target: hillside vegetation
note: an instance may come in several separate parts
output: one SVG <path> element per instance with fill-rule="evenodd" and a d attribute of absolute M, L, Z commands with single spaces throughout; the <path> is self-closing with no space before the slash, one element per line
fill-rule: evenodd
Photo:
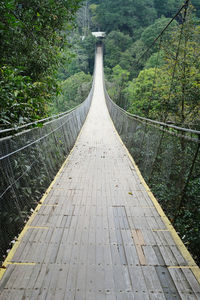
<path fill-rule="evenodd" d="M 125 2 L 120 0 L 112 0 L 102 1 L 98 0 L 84 1 L 79 0 L 63 1 L 38 0 L 24 1 L 9 0 L 1 1 L 0 12 L 0 34 L 1 38 L 0 53 L 0 78 L 1 82 L 0 93 L 0 128 L 5 128 L 29 122 L 49 115 L 67 110 L 84 100 L 90 90 L 94 63 L 94 51 L 96 40 L 90 32 L 101 30 L 106 32 L 104 65 L 109 94 L 117 104 L 135 114 L 188 127 L 199 128 L 199 100 L 200 82 L 199 78 L 200 70 L 199 58 L 200 22 L 200 5 L 198 0 L 191 0 L 193 6 L 188 13 L 181 39 L 176 71 L 172 82 L 172 77 L 183 18 L 179 16 L 170 26 L 162 38 L 162 42 L 158 42 L 143 58 L 138 61 L 141 55 L 152 43 L 155 38 L 166 25 L 183 3 L 183 0 L 130 0 Z"/>
<path fill-rule="evenodd" d="M 94 27 L 106 31 L 107 35 L 105 42 L 105 70 L 109 93 L 112 99 L 118 104 L 132 113 L 158 120 L 177 124 L 186 127 L 199 128 L 200 94 L 199 76 L 200 72 L 200 25 L 200 5 L 198 1 L 192 1 L 187 13 L 186 19 L 183 27 L 183 12 L 175 19 L 155 45 L 140 59 L 142 53 L 151 46 L 154 40 L 165 27 L 177 11 L 182 5 L 184 1 L 178 1 L 168 0 L 164 1 L 148 0 L 139 1 L 135 0 L 129 1 L 124 4 L 121 0 L 113 1 L 109 0 L 102 3 L 101 1 L 92 1 L 92 12 L 96 14 L 92 18 Z"/>
<path fill-rule="evenodd" d="M 20 1 L 14 0 L 8 0 L 0 2 L 0 37 L 1 41 L 0 46 L 0 127 L 1 129 L 15 126 L 46 117 L 47 115 L 61 111 L 70 108 L 83 100 L 90 88 L 89 84 L 86 92 L 85 83 L 91 82 L 91 76 L 86 75 L 89 71 L 88 60 L 88 47 L 93 54 L 94 44 L 90 45 L 90 41 L 91 37 L 87 37 L 85 41 L 80 44 L 81 40 L 80 34 L 76 33 L 76 14 L 81 5 L 81 0 L 60 1 L 44 0 L 24 0 Z M 64 85 L 69 85 L 67 78 L 77 73 L 74 78 L 78 83 L 79 79 L 83 86 L 76 83 L 75 89 L 79 96 L 67 92 L 65 87 L 65 100 L 68 104 L 62 104 L 63 99 L 63 95 L 58 96 L 61 92 Z"/>

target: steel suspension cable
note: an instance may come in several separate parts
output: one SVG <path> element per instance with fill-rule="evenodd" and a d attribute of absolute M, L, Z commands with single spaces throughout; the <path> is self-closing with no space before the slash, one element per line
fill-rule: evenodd
<path fill-rule="evenodd" d="M 182 6 L 177 12 L 174 16 L 164 28 L 160 33 L 154 40 L 152 43 L 143 53 L 137 60 L 136 63 L 138 63 L 151 49 L 157 41 L 163 34 L 174 20 L 175 20 L 182 10 L 186 7 L 188 7 L 189 3 L 190 0 L 186 0 L 184 4 Z"/>
<path fill-rule="evenodd" d="M 173 90 L 173 86 L 175 75 L 176 69 L 178 62 L 179 55 L 180 51 L 181 41 L 182 41 L 183 31 L 186 19 L 188 6 L 189 4 L 189 0 L 187 0 L 184 6 L 184 13 L 183 20 L 182 24 L 179 38 L 178 45 L 175 58 L 175 63 L 173 68 L 172 77 L 170 85 L 169 93 L 168 98 L 166 110 L 167 112 L 168 105 L 171 98 L 172 90 Z M 167 117 L 167 115 L 166 115 L 164 120 L 166 121 Z"/>

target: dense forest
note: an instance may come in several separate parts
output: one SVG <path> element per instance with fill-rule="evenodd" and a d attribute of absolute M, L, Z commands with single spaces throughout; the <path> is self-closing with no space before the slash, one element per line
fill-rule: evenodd
<path fill-rule="evenodd" d="M 162 42 L 155 44 L 145 56 L 139 59 L 141 55 L 151 44 L 155 38 L 166 25 L 183 3 L 183 1 L 167 0 L 163 1 L 151 0 L 130 0 L 125 3 L 119 0 L 115 1 L 110 0 L 104 1 L 93 0 L 80 3 L 80 0 L 68 1 L 43 1 L 39 0 L 21 1 L 10 0 L 1 2 L 0 10 L 1 14 L 0 29 L 1 42 L 0 49 L 1 56 L 0 67 L 1 86 L 0 94 L 1 116 L 0 126 L 3 128 L 25 123 L 44 117 L 50 114 L 64 111 L 80 103 L 86 96 L 91 86 L 94 58 L 95 39 L 90 32 L 100 30 L 106 32 L 104 65 L 109 94 L 117 104 L 135 114 L 199 129 L 199 102 L 200 88 L 199 84 L 200 28 L 199 22 L 200 12 L 200 6 L 199 1 L 193 0 L 183 30 L 179 48 L 179 54 L 176 69 L 172 84 L 171 80 L 183 17 L 177 17 L 162 37 Z"/>
<path fill-rule="evenodd" d="M 88 92 L 91 79 L 89 72 L 88 59 L 90 51 L 94 52 L 94 42 L 91 46 L 91 37 L 88 37 L 82 42 L 80 35 L 74 28 L 76 27 L 76 15 L 77 11 L 81 6 L 81 0 L 60 1 L 42 0 L 33 0 L 25 1 L 7 0 L 0 3 L 0 99 L 0 128 L 7 128 L 27 123 L 70 108 L 84 99 Z M 60 91 L 63 90 L 63 93 L 59 98 Z M 63 94 L 66 101 L 63 103 Z M 74 77 L 68 80 L 70 76 Z"/>
<path fill-rule="evenodd" d="M 196 1 L 192 1 L 193 6 L 189 7 L 184 25 L 183 24 L 183 13 L 174 20 L 162 36 L 152 48 L 141 58 L 141 56 L 151 45 L 154 40 L 168 23 L 183 3 L 183 1 L 146 1 L 130 1 L 125 5 L 120 1 L 107 1 L 103 4 L 99 4 L 96 0 L 96 8 L 97 14 L 95 18 L 96 27 L 99 27 L 107 32 L 107 36 L 105 42 L 105 72 L 107 76 L 109 95 L 115 100 L 117 104 L 135 114 L 153 119 L 177 124 L 186 127 L 199 128 L 199 117 L 200 103 L 199 98 L 200 94 L 199 77 L 200 66 L 198 62 L 200 57 L 200 46 L 199 41 L 200 33 L 199 18 L 200 4 Z M 174 66 L 176 63 L 176 68 L 174 74 Z M 106 10 L 106 14 L 101 12 Z"/>
<path fill-rule="evenodd" d="M 39 0 L 21 1 L 10 0 L 1 2 L 0 10 L 1 14 L 0 27 L 1 44 L 0 49 L 1 56 L 0 63 L 1 73 L 0 101 L 1 109 L 0 124 L 1 128 L 6 128 L 29 122 L 53 114 L 67 110 L 83 101 L 90 89 L 93 71 L 95 40 L 91 33 L 99 30 L 106 31 L 104 64 L 108 90 L 111 97 L 119 105 L 132 113 L 158 120 L 178 124 L 185 127 L 199 128 L 199 97 L 200 93 L 199 76 L 200 67 L 199 63 L 200 49 L 199 39 L 200 33 L 200 5 L 198 0 L 192 0 L 187 17 L 180 40 L 180 32 L 182 27 L 183 15 L 176 18 L 162 37 L 162 41 L 156 43 L 144 57 L 140 57 L 183 4 L 182 0 L 169 0 L 161 1 L 153 0 L 131 1 L 109 0 L 105 1 L 93 0 L 84 2 L 79 0 L 69 1 L 43 1 Z M 173 67 L 176 60 L 178 46 L 179 50 L 174 77 L 172 82 Z"/>

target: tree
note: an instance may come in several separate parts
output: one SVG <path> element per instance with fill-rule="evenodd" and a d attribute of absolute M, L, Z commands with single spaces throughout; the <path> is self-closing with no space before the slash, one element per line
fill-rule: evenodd
<path fill-rule="evenodd" d="M 130 74 L 128 71 L 124 70 L 118 65 L 116 65 L 112 70 L 111 82 L 112 82 L 111 86 L 108 90 L 108 92 L 112 99 L 120 106 L 124 108 L 127 108 L 127 103 L 125 103 L 124 95 L 123 92 L 125 88 Z"/>
<path fill-rule="evenodd" d="M 94 61 L 95 47 L 97 39 L 90 33 L 83 39 L 77 31 L 74 31 L 72 35 L 70 37 L 70 53 L 68 48 L 63 52 L 64 60 L 59 69 L 58 76 L 59 80 L 64 80 L 72 75 L 76 74 L 75 73 L 83 71 L 84 73 L 88 73 L 92 74 L 93 73 Z"/>
<path fill-rule="evenodd" d="M 53 103 L 51 110 L 52 113 L 64 112 L 70 109 L 84 101 L 89 93 L 89 91 L 91 87 L 91 82 L 92 78 L 90 74 L 86 74 L 83 72 L 79 72 L 69 77 L 61 83 L 60 90 L 61 88 L 61 93 L 60 95 L 56 97 L 55 101 Z"/>
<path fill-rule="evenodd" d="M 99 5 L 95 4 L 91 4 L 89 7 L 91 15 L 91 26 L 94 31 L 99 31 L 100 27 L 100 25 L 98 21 L 97 14 L 98 8 L 99 10 Z"/>
<path fill-rule="evenodd" d="M 198 127 L 200 122 L 199 118 L 200 104 L 199 100 L 200 96 L 200 42 L 200 26 L 196 26 L 191 12 L 189 12 L 185 23 L 178 26 L 173 26 L 171 31 L 168 35 L 168 39 L 164 40 L 160 52 L 153 54 L 145 65 L 148 69 L 141 71 L 137 79 L 130 82 L 124 93 L 126 98 L 128 98 L 131 104 L 130 111 L 134 113 L 162 121 L 175 123 L 183 127 L 194 126 Z"/>
<path fill-rule="evenodd" d="M 191 3 L 194 7 L 195 9 L 196 14 L 199 19 L 200 15 L 200 4 L 199 0 L 192 0 Z"/>
<path fill-rule="evenodd" d="M 156 67 L 160 68 L 165 64 L 164 55 L 164 51 L 162 50 L 158 51 L 160 52 L 153 53 L 150 57 L 146 62 L 145 64 L 145 68 L 158 68 Z"/>
<path fill-rule="evenodd" d="M 89 6 L 89 1 L 84 1 L 84 5 L 78 10 L 77 15 L 76 22 L 79 28 L 79 32 L 82 36 L 83 37 L 87 36 L 90 30 L 91 20 Z"/>
<path fill-rule="evenodd" d="M 141 71 L 137 79 L 135 79 L 129 83 L 127 87 L 124 91 L 125 96 L 129 99 L 130 105 L 129 112 L 135 114 L 153 119 L 162 120 L 166 117 L 162 113 L 164 113 L 163 100 L 162 100 L 166 94 L 167 88 L 167 84 L 169 80 L 168 76 L 163 72 L 161 70 L 157 70 L 157 77 L 155 72 L 156 72 L 155 68 L 150 68 L 145 70 Z"/>
<path fill-rule="evenodd" d="M 200 26 L 196 26 L 193 18 L 192 11 L 189 10 L 185 23 L 176 28 L 171 34 L 170 40 L 170 44 L 165 45 L 163 49 L 165 53 L 165 59 L 167 63 L 164 70 L 169 76 L 173 76 L 173 80 L 170 84 L 170 103 L 174 103 L 176 107 L 176 123 L 180 123 L 183 126 L 192 123 L 199 122 L 199 116 L 200 104 L 199 100 L 200 96 L 200 75 L 199 77 L 200 69 L 200 42 L 199 44 L 200 36 Z"/>
<path fill-rule="evenodd" d="M 105 42 L 105 62 L 106 66 L 112 68 L 119 63 L 122 52 L 124 52 L 131 44 L 132 40 L 129 35 L 123 34 L 122 32 L 118 31 L 111 31 L 107 36 Z"/>
<path fill-rule="evenodd" d="M 161 0 L 163 1 L 158 0 L 154 0 L 154 5 L 156 10 L 158 14 L 158 17 L 164 16 L 168 18 L 172 18 L 173 16 L 176 12 L 181 6 L 183 3 L 183 1 L 181 0 Z"/>
<path fill-rule="evenodd" d="M 21 1 L 20 4 L 16 0 L 1 1 L 0 12 L 0 36 L 1 40 L 0 47 L 0 66 L 1 70 L 0 74 L 1 86 L 1 117 L 0 126 L 11 126 L 20 122 L 30 121 L 47 115 L 47 104 L 52 96 L 56 95 L 58 91 L 55 70 L 59 67 L 61 50 L 66 46 L 66 38 L 69 31 L 72 27 L 72 23 L 75 13 L 79 6 L 80 0 L 64 1 L 39 0 Z M 4 100 L 9 98 L 9 102 Z"/>
<path fill-rule="evenodd" d="M 141 36 L 141 40 L 147 48 L 150 47 L 155 39 L 166 26 L 169 22 L 171 19 L 163 17 L 156 19 L 156 20 L 153 24 L 144 29 L 144 30 Z M 167 29 L 162 37 L 162 41 L 169 40 L 169 35 L 171 30 L 172 31 L 173 30 L 176 25 L 177 27 L 177 23 L 176 21 L 172 21 L 174 22 L 170 25 L 169 29 Z M 154 51 L 158 49 L 159 47 L 159 43 L 157 43 L 153 50 Z"/>
<path fill-rule="evenodd" d="M 95 3 L 99 5 L 98 7 L 96 19 L 101 29 L 102 30 L 108 32 L 108 33 L 112 31 L 118 30 L 126 34 L 132 35 L 135 41 L 138 38 L 141 31 L 140 29 L 152 23 L 152 22 L 156 17 L 156 12 L 153 4 L 153 0 L 130 0 L 126 1 L 118 0 L 112 1 L 114 0 L 108 0 L 106 1 L 95 1 Z"/>

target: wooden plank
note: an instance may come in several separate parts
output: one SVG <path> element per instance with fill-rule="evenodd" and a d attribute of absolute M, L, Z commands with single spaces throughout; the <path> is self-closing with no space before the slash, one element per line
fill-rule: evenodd
<path fill-rule="evenodd" d="M 147 261 L 145 255 L 143 246 L 145 246 L 145 244 L 143 236 L 141 230 L 137 229 L 133 230 L 132 231 L 132 236 L 134 241 L 138 256 L 140 264 L 141 265 L 147 265 Z"/>
<path fill-rule="evenodd" d="M 144 277 L 144 275 L 142 271 L 142 267 L 140 266 L 128 266 L 131 280 L 132 289 L 134 292 L 136 294 L 142 292 L 140 293 L 144 294 L 148 293 L 148 291 Z"/>
<path fill-rule="evenodd" d="M 175 268 L 168 268 L 170 274 L 179 293 L 181 299 L 199 299 L 200 297 L 200 288 L 198 283 L 194 276 L 188 268 L 187 272 L 186 274 L 185 269 Z M 187 273 L 187 278 L 186 276 Z M 190 272 L 190 276 L 189 274 Z M 195 288 L 194 286 L 195 284 Z"/>
<path fill-rule="evenodd" d="M 149 293 L 154 294 L 163 294 L 163 290 L 155 269 L 155 267 L 151 266 L 146 266 L 142 267 L 142 273 L 143 273 L 146 286 Z M 165 297 L 164 298 L 165 300 Z"/>
<path fill-rule="evenodd" d="M 164 292 L 165 296 L 167 300 L 174 299 L 180 299 L 180 297 L 177 289 L 167 268 L 168 267 L 162 266 L 156 266 L 155 268 L 157 275 L 159 279 L 160 285 L 161 285 Z"/>
<path fill-rule="evenodd" d="M 179 250 L 177 254 L 177 248 L 178 247 L 174 246 L 172 248 L 169 246 L 158 246 L 163 257 L 165 262 L 165 265 L 170 266 L 187 265 L 187 263 L 186 261 L 180 253 Z"/>

